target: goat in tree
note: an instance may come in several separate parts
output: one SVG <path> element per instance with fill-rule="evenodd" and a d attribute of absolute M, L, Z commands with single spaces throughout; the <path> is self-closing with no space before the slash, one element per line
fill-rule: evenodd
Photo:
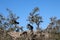
<path fill-rule="evenodd" d="M 29 24 L 28 23 L 27 28 L 32 31 L 33 31 L 33 26 Z"/>
<path fill-rule="evenodd" d="M 10 22 L 10 23 L 14 24 L 18 24 L 20 23 L 15 20 L 13 18 Z"/>

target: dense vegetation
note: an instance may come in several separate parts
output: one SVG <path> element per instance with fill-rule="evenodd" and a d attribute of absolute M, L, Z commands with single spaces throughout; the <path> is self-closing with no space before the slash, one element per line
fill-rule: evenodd
<path fill-rule="evenodd" d="M 7 10 L 9 14 L 7 18 L 4 17 L 4 15 L 0 14 L 0 40 L 60 40 L 60 19 L 55 18 L 57 17 L 52 17 L 50 18 L 50 22 L 46 29 L 42 30 L 40 27 L 40 24 L 43 23 L 42 16 L 39 16 L 39 14 L 37 14 L 39 10 L 38 6 L 37 8 L 36 6 L 31 13 L 30 11 L 27 21 L 29 21 L 29 22 L 26 26 L 27 30 L 28 29 L 30 30 L 24 31 L 22 26 L 18 26 L 19 24 L 19 22 L 17 22 L 17 18 L 18 19 L 20 18 L 14 14 L 10 9 L 7 9 Z M 36 30 L 37 31 L 32 30 L 34 29 L 33 25 L 36 24 L 37 25 Z M 20 31 L 21 29 L 21 33 Z"/>

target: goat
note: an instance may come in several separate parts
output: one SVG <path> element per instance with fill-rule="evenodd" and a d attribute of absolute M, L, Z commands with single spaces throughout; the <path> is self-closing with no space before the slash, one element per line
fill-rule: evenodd
<path fill-rule="evenodd" d="M 33 30 L 33 26 L 29 24 L 28 23 L 27 28 L 29 28 L 29 30 Z"/>

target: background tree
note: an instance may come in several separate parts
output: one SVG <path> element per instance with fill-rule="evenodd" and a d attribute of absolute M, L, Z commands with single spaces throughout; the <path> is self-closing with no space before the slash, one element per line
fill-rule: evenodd
<path fill-rule="evenodd" d="M 52 32 L 52 30 L 56 25 L 56 17 L 51 17 L 50 20 L 50 22 L 47 28 L 46 29 L 47 31 Z"/>

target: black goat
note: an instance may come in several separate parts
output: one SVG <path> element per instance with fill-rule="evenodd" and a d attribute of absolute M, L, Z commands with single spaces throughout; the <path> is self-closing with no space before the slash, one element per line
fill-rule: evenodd
<path fill-rule="evenodd" d="M 27 27 L 29 30 L 33 30 L 33 26 L 29 24 L 28 23 Z"/>
<path fill-rule="evenodd" d="M 11 20 L 10 23 L 14 24 L 18 24 L 20 23 L 15 20 Z"/>

